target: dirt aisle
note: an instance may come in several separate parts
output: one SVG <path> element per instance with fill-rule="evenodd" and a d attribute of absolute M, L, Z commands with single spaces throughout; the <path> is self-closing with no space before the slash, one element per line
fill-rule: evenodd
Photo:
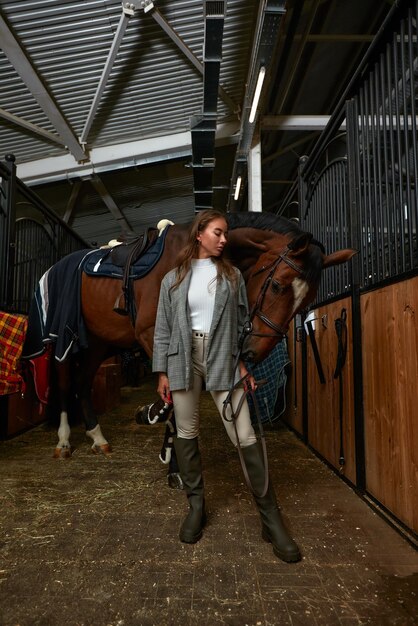
<path fill-rule="evenodd" d="M 177 539 L 179 525 L 186 510 L 184 493 L 168 488 L 165 467 L 158 459 L 165 427 L 138 426 L 132 416 L 137 405 L 155 400 L 155 381 L 151 378 L 139 389 L 124 389 L 122 406 L 100 418 L 101 425 L 115 452 L 109 459 L 92 455 L 82 426 L 74 428 L 72 442 L 76 449 L 70 461 L 58 461 L 51 459 L 56 440 L 55 430 L 43 426 L 0 445 L 0 626 L 64 625 L 77 626 L 219 625 L 252 626 L 311 624 L 377 624 L 415 625 L 418 612 L 418 553 L 366 505 L 291 433 L 282 427 L 267 432 L 270 468 L 286 519 L 303 551 L 302 563 L 285 564 L 275 558 L 269 545 L 261 540 L 258 516 L 243 480 L 237 456 L 224 433 L 209 397 L 205 396 L 202 408 L 202 447 L 209 518 L 202 540 L 194 546 L 182 544 Z"/>

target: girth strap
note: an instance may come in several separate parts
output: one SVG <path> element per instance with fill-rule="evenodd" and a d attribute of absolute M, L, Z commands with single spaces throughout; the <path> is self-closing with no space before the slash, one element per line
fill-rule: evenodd
<path fill-rule="evenodd" d="M 133 311 L 133 307 L 131 302 L 132 298 L 130 292 L 130 279 L 129 279 L 131 264 L 141 256 L 148 246 L 149 244 L 148 230 L 139 236 L 138 241 L 132 248 L 126 260 L 123 271 L 122 282 L 122 292 L 117 298 L 114 305 L 113 310 L 117 313 L 123 316 L 127 316 L 129 313 L 129 307 L 131 307 L 131 316 L 133 319 L 133 324 L 135 319 L 135 311 Z"/>

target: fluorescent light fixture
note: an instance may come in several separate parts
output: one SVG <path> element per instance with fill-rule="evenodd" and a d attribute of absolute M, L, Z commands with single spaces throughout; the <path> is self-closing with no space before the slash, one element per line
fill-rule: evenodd
<path fill-rule="evenodd" d="M 263 65 L 260 69 L 252 104 L 249 117 L 249 123 L 253 123 L 255 119 L 258 104 L 265 76 L 265 68 Z"/>
<path fill-rule="evenodd" d="M 234 196 L 234 200 L 237 200 L 239 196 L 241 184 L 242 182 L 242 177 L 240 176 L 239 175 L 236 181 L 235 191 Z"/>

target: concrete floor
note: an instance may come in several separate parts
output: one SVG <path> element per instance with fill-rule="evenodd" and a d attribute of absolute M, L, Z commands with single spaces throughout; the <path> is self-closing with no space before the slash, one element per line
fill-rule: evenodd
<path fill-rule="evenodd" d="M 65 625 L 73 626 L 224 625 L 234 626 L 395 624 L 402 626 L 418 624 L 418 553 L 327 468 L 284 426 L 267 432 L 270 467 L 285 518 L 304 554 L 301 563 L 285 564 L 274 556 L 269 545 L 261 541 L 258 515 L 243 480 L 236 452 L 230 445 L 208 398 L 204 399 L 201 440 L 205 472 L 209 518 L 202 540 L 193 546 L 178 542 L 178 527 L 186 510 L 185 493 L 168 488 L 165 468 L 158 459 L 164 430 L 164 426 L 138 426 L 133 419 L 135 406 L 156 400 L 154 380 L 145 381 L 141 389 L 125 389 L 121 407 L 101 417 L 102 428 L 115 450 L 111 458 L 92 456 L 82 426 L 74 428 L 72 441 L 76 448 L 71 461 L 58 461 L 51 459 L 56 440 L 55 431 L 45 425 L 0 445 L 0 626 Z"/>

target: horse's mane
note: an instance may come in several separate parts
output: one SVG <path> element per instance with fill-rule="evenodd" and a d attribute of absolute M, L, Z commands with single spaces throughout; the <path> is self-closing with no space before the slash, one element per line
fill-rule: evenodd
<path fill-rule="evenodd" d="M 226 214 L 229 229 L 232 230 L 246 227 L 264 230 L 272 230 L 272 231 L 284 234 L 292 234 L 297 235 L 303 232 L 295 222 L 274 214 L 265 212 L 244 212 L 240 213 L 230 213 Z"/>
<path fill-rule="evenodd" d="M 241 212 L 243 213 L 230 213 L 226 214 L 229 230 L 234 230 L 240 228 L 252 228 L 264 230 L 270 230 L 279 233 L 293 236 L 295 237 L 306 232 L 300 228 L 296 222 L 271 213 Z M 322 268 L 323 260 L 322 256 L 325 251 L 323 245 L 315 239 L 312 239 L 308 251 L 303 264 L 304 271 L 303 272 L 304 276 L 309 283 L 318 284 L 320 277 Z"/>

